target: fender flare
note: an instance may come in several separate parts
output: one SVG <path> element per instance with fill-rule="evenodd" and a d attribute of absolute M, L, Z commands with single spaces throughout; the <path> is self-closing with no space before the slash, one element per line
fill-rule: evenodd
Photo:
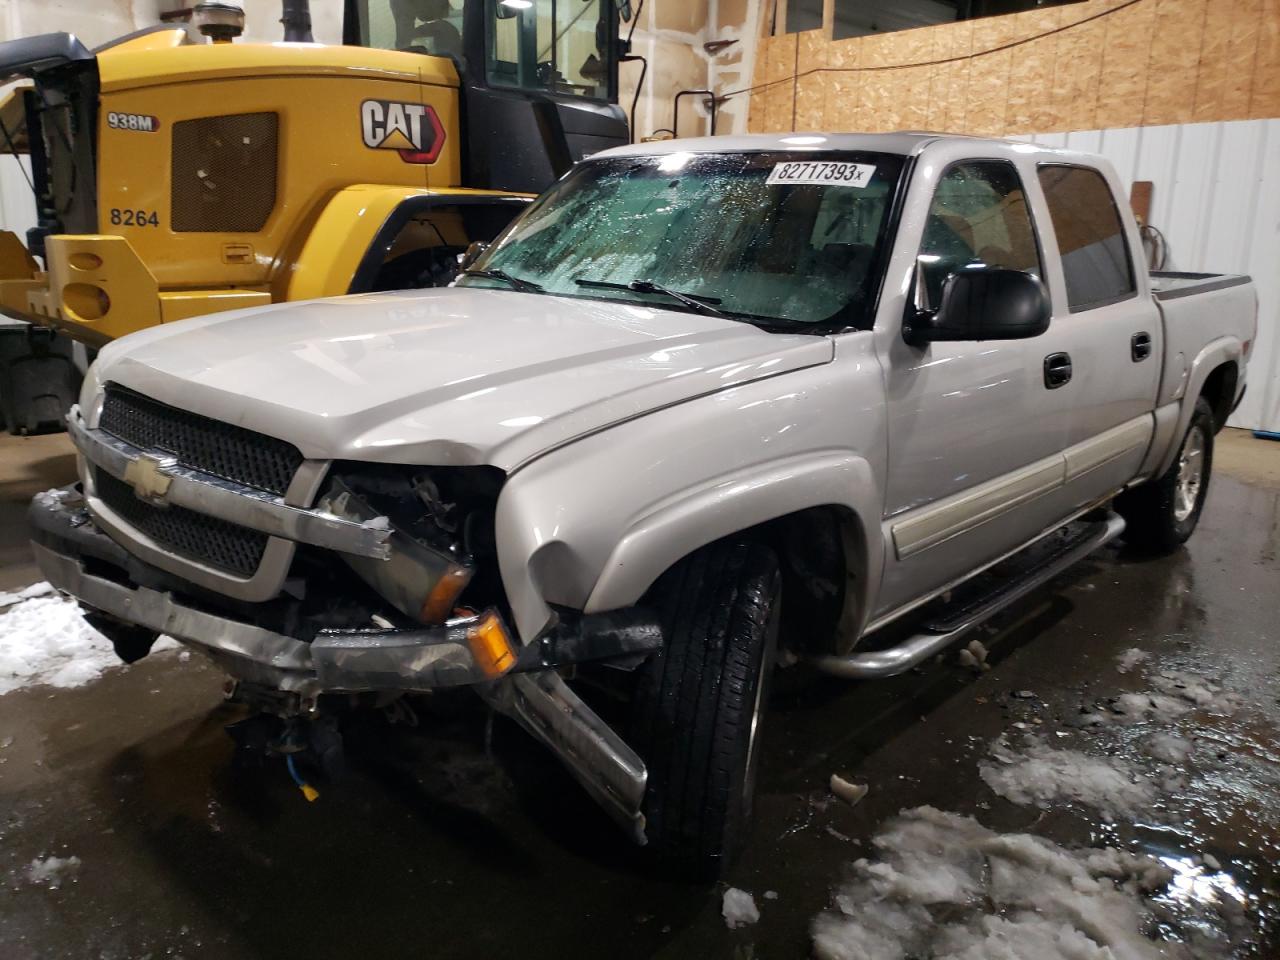
<path fill-rule="evenodd" d="M 1211 372 L 1225 363 L 1235 363 L 1238 367 L 1243 356 L 1243 344 L 1236 336 L 1225 336 L 1210 342 L 1196 356 L 1189 367 L 1182 394 L 1177 421 L 1173 431 L 1173 439 L 1152 475 L 1159 478 L 1168 471 L 1177 455 L 1183 437 L 1189 426 L 1197 400 Z"/>
<path fill-rule="evenodd" d="M 368 291 L 381 264 L 401 230 L 413 218 L 435 207 L 477 206 L 510 207 L 512 218 L 534 198 L 508 192 L 461 189 L 432 189 L 359 183 L 336 191 L 306 228 L 306 237 L 291 265 L 285 300 L 306 300 Z"/>
<path fill-rule="evenodd" d="M 832 506 L 848 508 L 857 522 L 851 546 L 856 556 L 845 558 L 856 581 L 846 606 L 845 624 L 854 604 L 859 622 L 868 608 L 869 593 L 879 585 L 884 560 L 882 544 L 871 542 L 880 532 L 879 488 L 869 462 L 848 450 L 826 450 L 762 464 L 750 470 L 729 475 L 665 501 L 630 523 L 602 567 L 585 605 L 585 613 L 622 608 L 636 603 L 664 571 L 698 548 L 732 534 L 808 508 Z"/>

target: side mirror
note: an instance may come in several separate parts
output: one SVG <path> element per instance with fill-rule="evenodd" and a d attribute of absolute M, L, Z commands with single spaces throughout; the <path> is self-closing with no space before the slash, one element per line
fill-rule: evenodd
<path fill-rule="evenodd" d="M 458 257 L 459 270 L 463 271 L 469 268 L 489 247 L 489 243 L 484 241 L 473 241 L 468 246 L 464 252 Z"/>
<path fill-rule="evenodd" d="M 942 286 L 941 301 L 936 310 L 931 310 L 923 300 L 924 281 L 923 266 L 918 266 L 916 279 L 917 299 L 904 334 L 909 342 L 919 344 L 934 341 L 971 341 L 1020 339 L 1038 336 L 1048 329 L 1051 311 L 1049 296 L 1043 283 L 1027 272 L 975 264 L 949 275 Z"/>

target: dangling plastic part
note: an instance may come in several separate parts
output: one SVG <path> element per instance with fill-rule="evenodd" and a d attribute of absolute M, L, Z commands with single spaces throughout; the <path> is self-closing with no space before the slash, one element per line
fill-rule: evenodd
<path fill-rule="evenodd" d="M 296 768 L 293 754 L 288 754 L 285 759 L 287 768 L 290 775 L 308 802 L 313 802 L 319 798 L 319 792 L 315 788 L 301 778 Z"/>

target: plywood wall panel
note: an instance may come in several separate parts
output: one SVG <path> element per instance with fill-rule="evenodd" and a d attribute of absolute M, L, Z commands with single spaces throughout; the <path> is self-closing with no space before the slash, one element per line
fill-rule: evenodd
<path fill-rule="evenodd" d="M 1155 27 L 1156 3 L 1150 0 L 1113 12 L 1101 21 L 1104 27 L 1103 48 L 1096 121 L 1100 128 L 1135 127 L 1142 124 L 1145 104 L 1151 36 Z"/>
<path fill-rule="evenodd" d="M 1236 120 L 1248 118 L 1250 102 L 1263 6 L 1262 0 L 1233 0 L 1230 17 L 1231 33 L 1226 52 L 1227 70 L 1219 117 L 1205 117 L 1209 120 Z M 1202 68 L 1206 58 L 1202 55 Z M 1280 10 L 1273 15 L 1280 17 Z"/>
<path fill-rule="evenodd" d="M 1158 0 L 1156 11 L 1156 26 L 1150 46 L 1147 91 L 1143 122 L 1147 125 L 1186 123 L 1192 120 L 1206 12 L 1206 0 Z"/>
<path fill-rule="evenodd" d="M 944 122 L 942 130 L 953 132 L 962 132 L 968 129 L 968 95 L 972 61 L 973 22 L 963 22 L 948 28 L 952 33 L 949 57 L 964 57 L 947 64 L 947 80 L 942 89 L 941 96 L 945 99 Z"/>
<path fill-rule="evenodd" d="M 1068 36 L 1074 45 L 1068 73 L 1058 78 L 1069 97 L 1057 110 L 1058 125 L 1063 129 L 1091 129 L 1095 127 L 1100 88 L 1100 78 L 1105 38 L 1105 22 L 1095 18 L 1059 35 L 1060 39 Z"/>
<path fill-rule="evenodd" d="M 975 21 L 972 44 L 973 51 L 968 86 L 967 126 L 969 131 L 978 135 L 999 136 L 1004 133 L 1013 51 L 1004 47 L 1015 39 L 1015 29 L 1011 21 L 1017 17 L 991 17 Z"/>
<path fill-rule="evenodd" d="M 826 90 L 825 79 L 822 74 L 816 73 L 800 77 L 797 84 L 794 130 L 803 131 L 817 131 L 822 129 L 825 116 L 825 100 Z"/>
<path fill-rule="evenodd" d="M 932 67 L 905 67 L 893 72 L 893 94 L 881 121 L 885 131 L 920 131 L 928 119 L 929 77 L 932 72 Z"/>
<path fill-rule="evenodd" d="M 860 93 L 860 97 L 854 114 L 855 124 L 854 129 L 871 132 L 881 132 L 891 129 L 889 125 L 895 109 L 894 102 L 899 95 L 898 87 L 899 83 L 898 70 L 886 69 L 864 73 Z"/>
<path fill-rule="evenodd" d="M 827 42 L 821 29 L 817 29 L 797 34 L 799 49 L 799 72 L 804 73 L 827 66 L 831 49 L 833 45 Z"/>
<path fill-rule="evenodd" d="M 798 66 L 800 75 L 796 85 L 796 115 L 795 130 L 818 130 L 822 128 L 826 90 L 826 74 L 820 69 L 826 66 L 830 44 L 826 42 L 820 29 L 798 34 L 799 53 Z"/>
<path fill-rule="evenodd" d="M 1254 118 L 1271 118 L 1280 117 L 1280 0 L 1263 0 L 1255 58 L 1255 67 L 1250 102 L 1250 116 Z"/>
<path fill-rule="evenodd" d="M 828 65 L 832 70 L 821 75 L 824 88 L 824 109 L 822 129 L 836 131 L 853 129 L 864 75 L 856 70 L 861 64 L 861 44 L 847 40 L 828 44 Z"/>
<path fill-rule="evenodd" d="M 796 57 L 799 34 L 791 34 L 782 36 L 771 38 L 768 49 L 766 80 L 772 82 L 792 77 L 797 63 Z"/>
<path fill-rule="evenodd" d="M 776 83 L 756 91 L 749 115 L 750 129 L 790 129 L 793 107 L 797 125 L 862 130 L 921 128 L 990 135 L 1034 131 L 1121 128 L 1202 121 L 1280 117 L 1280 0 L 1090 0 L 1066 6 L 832 42 L 824 39 L 825 30 L 760 40 L 753 84 Z M 799 51 L 799 73 L 818 71 L 792 85 Z"/>
<path fill-rule="evenodd" d="M 827 75 L 825 87 L 824 110 L 822 129 L 829 131 L 853 132 L 865 129 L 861 119 L 862 86 L 864 82 L 864 75 L 857 73 L 837 73 Z"/>
<path fill-rule="evenodd" d="M 934 130 L 942 130 L 945 117 L 945 102 L 943 98 L 943 86 L 946 81 L 948 64 L 933 62 L 947 59 L 949 49 L 949 38 L 944 38 L 937 30 L 929 32 L 932 42 L 927 55 L 929 63 L 927 70 L 927 88 L 923 113 L 923 129 Z"/>
<path fill-rule="evenodd" d="M 1038 38 L 1028 40 L 1017 49 L 1011 63 L 1005 119 L 1006 131 L 1038 131 L 1052 129 L 1052 100 L 1047 94 L 1053 85 L 1059 36 L 1050 32 L 1057 28 L 1061 19 L 1061 8 L 1051 8 L 1019 16 L 1019 36 Z"/>
<path fill-rule="evenodd" d="M 1232 17 L 1235 5 L 1234 0 L 1217 0 L 1210 16 L 1205 19 L 1201 45 L 1199 69 L 1196 86 L 1191 91 L 1194 103 L 1191 119 L 1196 123 L 1220 119 L 1228 78 L 1231 73 L 1239 71 L 1239 65 L 1229 64 L 1227 55 L 1232 31 Z"/>

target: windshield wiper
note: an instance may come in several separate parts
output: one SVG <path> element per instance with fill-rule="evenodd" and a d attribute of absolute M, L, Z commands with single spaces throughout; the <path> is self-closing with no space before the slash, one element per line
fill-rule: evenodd
<path fill-rule="evenodd" d="M 720 298 L 697 296 L 673 290 L 650 280 L 634 280 L 627 283 L 623 283 L 585 278 L 577 278 L 574 282 L 581 287 L 626 290 L 644 293 L 653 293 L 665 295 L 699 312 L 724 317 L 724 313 L 713 306 L 722 302 Z"/>
<path fill-rule="evenodd" d="M 507 283 L 518 292 L 544 293 L 544 287 L 532 281 L 513 276 L 500 269 L 492 270 L 463 270 L 460 275 L 466 277 L 474 277 L 497 280 Z"/>

